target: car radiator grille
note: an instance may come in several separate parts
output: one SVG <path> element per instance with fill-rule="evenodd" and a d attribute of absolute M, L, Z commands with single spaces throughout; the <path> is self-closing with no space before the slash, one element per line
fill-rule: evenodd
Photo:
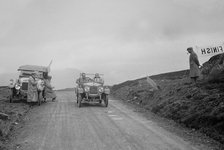
<path fill-rule="evenodd" d="M 97 88 L 96 86 L 91 86 L 90 89 L 90 94 L 97 94 L 98 93 Z"/>
<path fill-rule="evenodd" d="M 20 89 L 24 90 L 28 90 L 28 83 L 22 83 L 22 88 Z"/>

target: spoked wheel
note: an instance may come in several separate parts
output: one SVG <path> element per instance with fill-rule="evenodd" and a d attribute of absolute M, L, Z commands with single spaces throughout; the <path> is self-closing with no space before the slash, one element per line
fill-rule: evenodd
<path fill-rule="evenodd" d="M 105 106 L 106 107 L 108 107 L 108 95 L 106 95 L 104 100 Z"/>
<path fill-rule="evenodd" d="M 79 109 L 81 107 L 81 103 L 82 99 L 81 95 L 78 95 L 77 101 Z"/>

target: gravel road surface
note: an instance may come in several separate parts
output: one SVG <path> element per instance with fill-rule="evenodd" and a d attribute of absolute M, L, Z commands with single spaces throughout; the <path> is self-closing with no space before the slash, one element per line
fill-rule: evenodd
<path fill-rule="evenodd" d="M 57 102 L 48 102 L 36 107 L 29 112 L 25 119 L 24 126 L 17 131 L 16 144 L 15 149 L 22 150 L 198 150 L 190 144 L 174 134 L 167 131 L 160 127 L 154 122 L 143 117 L 126 106 L 119 101 L 115 100 L 110 100 L 107 108 L 99 104 L 83 104 L 82 108 L 77 108 L 74 92 L 57 92 Z"/>

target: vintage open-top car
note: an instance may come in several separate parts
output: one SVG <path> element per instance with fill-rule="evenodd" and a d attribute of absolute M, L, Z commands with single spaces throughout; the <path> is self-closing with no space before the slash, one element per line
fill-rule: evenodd
<path fill-rule="evenodd" d="M 10 102 L 12 102 L 17 99 L 27 99 L 28 83 L 29 78 L 32 73 L 33 73 L 37 74 L 38 78 L 42 79 L 44 74 L 48 73 L 49 70 L 48 67 L 32 65 L 22 65 L 24 66 L 20 66 L 18 70 L 20 72 L 18 80 L 15 82 L 13 87 L 10 87 L 12 90 L 11 94 L 9 98 L 10 98 Z M 41 102 L 39 98 L 38 100 L 38 104 L 42 103 Z"/>
<path fill-rule="evenodd" d="M 105 105 L 107 108 L 108 104 L 108 97 L 110 93 L 110 91 L 109 87 L 105 86 L 104 87 L 104 82 L 101 74 L 88 74 L 82 73 L 79 79 L 78 78 L 76 82 L 77 84 L 76 91 L 77 101 L 78 107 L 81 107 L 83 101 L 84 102 L 98 102 L 101 104 L 103 100 Z M 93 77 L 91 79 L 91 76 L 95 76 Z"/>

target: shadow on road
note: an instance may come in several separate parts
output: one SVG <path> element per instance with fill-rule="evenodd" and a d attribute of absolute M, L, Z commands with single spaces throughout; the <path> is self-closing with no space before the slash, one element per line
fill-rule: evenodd
<path fill-rule="evenodd" d="M 105 105 L 102 101 L 101 105 L 100 103 L 82 103 L 81 108 L 83 108 L 88 107 L 86 108 L 91 107 L 105 107 Z"/>

